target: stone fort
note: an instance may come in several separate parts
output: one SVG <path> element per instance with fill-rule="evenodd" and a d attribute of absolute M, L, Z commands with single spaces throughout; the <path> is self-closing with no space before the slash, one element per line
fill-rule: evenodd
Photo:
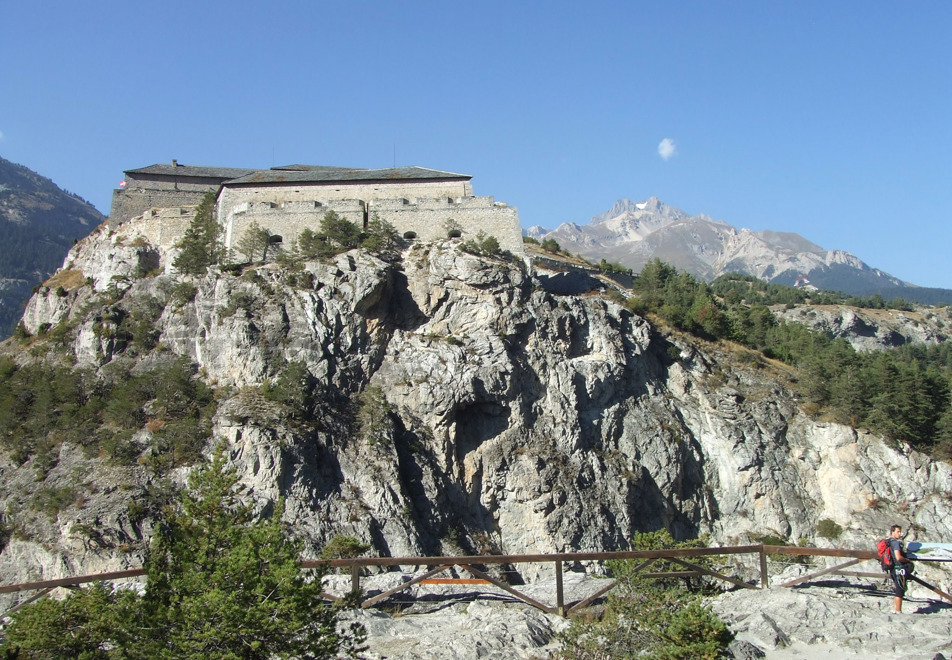
<path fill-rule="evenodd" d="M 159 164 L 127 171 L 121 188 L 114 191 L 109 222 L 112 227 L 134 220 L 138 230 L 156 244 L 169 249 L 180 238 L 194 214 L 194 208 L 209 191 L 217 193 L 217 217 L 222 226 L 225 248 L 232 248 L 252 222 L 269 231 L 275 241 L 290 245 L 306 227 L 316 231 L 326 212 L 331 211 L 363 228 L 374 216 L 392 224 L 401 236 L 411 231 L 420 241 L 447 239 L 447 222 L 459 228 L 463 238 L 473 238 L 480 232 L 497 237 L 501 248 L 525 258 L 521 229 L 517 209 L 490 197 L 474 197 L 470 176 L 418 167 L 367 169 L 302 165 L 291 165 L 264 170 L 180 165 L 174 159 L 171 164 Z"/>

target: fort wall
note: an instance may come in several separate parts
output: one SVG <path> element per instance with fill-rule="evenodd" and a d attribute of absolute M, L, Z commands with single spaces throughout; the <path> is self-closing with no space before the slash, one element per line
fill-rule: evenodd
<path fill-rule="evenodd" d="M 111 228 L 153 209 L 175 208 L 186 206 L 195 206 L 199 204 L 202 198 L 210 190 L 180 190 L 170 189 L 127 188 L 114 190 L 108 223 Z M 213 186 L 212 191 L 217 188 Z"/>
<path fill-rule="evenodd" d="M 473 196 L 471 182 L 455 180 L 451 181 L 437 181 L 349 183 L 270 183 L 251 186 L 247 185 L 224 186 L 219 195 L 218 211 L 220 218 L 225 218 L 233 208 L 245 203 L 268 202 L 279 204 L 290 202 L 328 202 L 340 200 L 362 200 L 366 202 L 377 199 L 410 198 L 452 198 Z"/>
<path fill-rule="evenodd" d="M 430 241 L 447 238 L 447 224 L 451 222 L 459 226 L 464 239 L 475 238 L 479 232 L 494 236 L 499 242 L 501 248 L 523 256 L 524 249 L 517 209 L 496 201 L 491 197 L 464 197 L 454 199 L 381 199 L 370 201 L 368 213 L 392 224 L 400 235 L 410 231 L 415 232 L 419 240 Z"/>
<path fill-rule="evenodd" d="M 218 215 L 224 230 L 223 238 L 226 249 L 234 249 L 238 242 L 251 225 L 255 223 L 274 236 L 280 236 L 283 246 L 290 247 L 304 229 L 318 231 L 322 219 L 330 211 L 360 227 L 364 227 L 365 205 L 358 200 L 335 200 L 322 202 L 321 201 L 290 201 L 281 203 L 264 201 L 248 202 L 239 204 L 226 211 L 227 215 Z"/>
<path fill-rule="evenodd" d="M 376 216 L 394 226 L 400 236 L 412 231 L 420 241 L 447 239 L 448 224 L 458 227 L 464 240 L 474 238 L 481 232 L 495 237 L 503 249 L 524 257 L 525 253 L 517 209 L 488 197 L 475 197 L 469 180 L 346 182 L 263 182 L 259 184 L 221 185 L 222 178 L 199 176 L 177 176 L 152 173 L 139 177 L 127 171 L 127 188 L 114 191 L 109 225 L 130 236 L 138 235 L 164 250 L 171 249 L 184 234 L 198 204 L 207 192 L 218 191 L 217 216 L 222 226 L 224 247 L 232 250 L 250 226 L 255 223 L 280 239 L 285 248 L 292 245 L 304 229 L 319 230 L 322 219 L 330 211 L 360 227 Z"/>
<path fill-rule="evenodd" d="M 144 239 L 164 253 L 172 249 L 185 233 L 195 214 L 196 206 L 184 206 L 169 208 L 153 208 L 128 221 L 121 224 L 115 229 L 118 239 L 127 242 L 131 242 L 140 237 Z"/>

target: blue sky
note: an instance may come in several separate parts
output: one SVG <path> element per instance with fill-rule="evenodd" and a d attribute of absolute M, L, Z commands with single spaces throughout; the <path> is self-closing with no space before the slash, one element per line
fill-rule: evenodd
<path fill-rule="evenodd" d="M 871 265 L 915 284 L 952 288 L 947 252 L 952 240 L 952 4 L 944 0 L 913 3 L 804 1 L 795 3 L 741 2 L 322 2 L 58 2 L 7 0 L 0 4 L 0 156 L 32 168 L 108 212 L 109 201 L 123 171 L 159 162 L 247 167 L 302 163 L 368 167 L 416 165 L 472 174 L 475 192 L 518 206 L 523 226 L 586 222 L 624 196 L 637 201 L 653 196 L 692 214 L 704 213 L 742 228 L 795 232 L 825 248 L 849 250 Z"/>

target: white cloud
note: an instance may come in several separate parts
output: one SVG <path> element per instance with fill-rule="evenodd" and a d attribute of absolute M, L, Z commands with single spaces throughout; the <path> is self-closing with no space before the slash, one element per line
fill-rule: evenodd
<path fill-rule="evenodd" d="M 4 136 L 3 132 L 1 130 L 0 132 L 0 140 L 3 140 Z"/>
<path fill-rule="evenodd" d="M 658 144 L 658 152 L 661 158 L 666 161 L 677 154 L 676 145 L 673 139 L 669 138 L 665 138 Z"/>

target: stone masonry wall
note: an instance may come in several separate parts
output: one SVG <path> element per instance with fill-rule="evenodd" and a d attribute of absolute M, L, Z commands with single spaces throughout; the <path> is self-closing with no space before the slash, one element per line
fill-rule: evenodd
<path fill-rule="evenodd" d="M 306 227 L 317 231 L 324 216 L 330 209 L 359 226 L 364 226 L 365 219 L 375 215 L 394 225 L 400 235 L 412 230 L 424 242 L 447 238 L 446 222 L 453 219 L 460 227 L 464 239 L 474 238 L 480 231 L 496 237 L 502 249 L 524 257 L 522 232 L 517 209 L 488 197 L 473 197 L 470 182 L 421 183 L 326 186 L 304 185 L 298 186 L 224 187 L 219 195 L 218 216 L 223 226 L 225 246 L 231 249 L 253 222 L 282 238 L 283 244 L 288 247 Z"/>
<path fill-rule="evenodd" d="M 109 219 L 109 226 L 114 227 L 146 212 L 151 209 L 174 208 L 197 205 L 208 190 L 195 191 L 181 190 L 161 190 L 137 188 L 133 189 L 127 188 L 114 190 Z"/>
<path fill-rule="evenodd" d="M 167 254 L 182 237 L 187 229 L 195 214 L 196 206 L 185 206 L 170 208 L 154 208 L 118 226 L 115 230 L 118 237 L 124 242 L 134 242 L 137 237 L 142 237 L 150 244 L 160 249 L 161 254 Z"/>
<path fill-rule="evenodd" d="M 234 208 L 242 204 L 260 202 L 271 202 L 279 205 L 289 202 L 326 202 L 338 200 L 362 200 L 366 202 L 376 199 L 417 198 L 452 198 L 472 196 L 472 185 L 466 181 L 458 181 L 438 182 L 343 184 L 290 183 L 277 185 L 243 186 L 225 186 L 219 196 L 218 212 L 220 218 L 226 218 Z"/>
<path fill-rule="evenodd" d="M 211 177 L 144 175 L 140 178 L 130 172 L 126 172 L 126 188 L 114 190 L 109 219 L 110 227 L 123 222 L 154 208 L 165 208 L 197 205 L 206 193 L 217 191 L 222 181 L 220 178 Z"/>
<path fill-rule="evenodd" d="M 400 235 L 413 231 L 419 240 L 430 241 L 447 238 L 447 223 L 451 221 L 460 227 L 463 239 L 475 238 L 480 232 L 497 238 L 501 248 L 520 256 L 525 256 L 517 209 L 488 197 L 473 197 L 470 183 L 443 182 L 384 185 L 273 187 L 251 188 L 223 188 L 219 194 L 218 217 L 224 231 L 223 239 L 226 249 L 233 249 L 253 222 L 282 238 L 283 246 L 289 247 L 306 227 L 317 231 L 327 211 L 332 211 L 363 228 L 366 220 L 375 216 L 392 224 Z M 194 208 L 208 190 L 146 190 L 137 188 L 115 191 L 110 227 L 122 227 L 122 233 L 131 237 L 139 235 L 164 251 L 172 249 L 184 233 L 194 214 Z M 366 195 L 367 199 L 333 197 L 345 193 Z M 452 196 L 446 193 L 467 191 L 471 194 Z M 375 197 L 383 192 L 394 197 Z M 414 193 L 407 198 L 400 193 Z"/>
<path fill-rule="evenodd" d="M 233 249 L 252 223 L 256 223 L 273 235 L 281 236 L 285 248 L 290 247 L 304 229 L 309 228 L 313 231 L 317 231 L 326 212 L 333 211 L 343 218 L 362 228 L 364 223 L 364 204 L 357 200 L 336 200 L 327 202 L 311 201 L 307 202 L 301 201 L 279 203 L 271 202 L 246 202 L 233 207 L 227 212 L 227 216 L 219 216 L 224 232 L 223 238 L 226 249 Z"/>
<path fill-rule="evenodd" d="M 496 201 L 491 197 L 465 197 L 456 199 L 418 199 L 412 200 L 400 199 L 374 200 L 370 203 L 369 210 L 371 216 L 376 215 L 395 226 L 399 235 L 412 230 L 420 240 L 429 241 L 447 238 L 447 222 L 451 220 L 460 226 L 464 240 L 473 238 L 480 232 L 497 237 L 502 249 L 510 251 L 518 255 L 523 255 L 524 249 L 517 209 Z"/>

